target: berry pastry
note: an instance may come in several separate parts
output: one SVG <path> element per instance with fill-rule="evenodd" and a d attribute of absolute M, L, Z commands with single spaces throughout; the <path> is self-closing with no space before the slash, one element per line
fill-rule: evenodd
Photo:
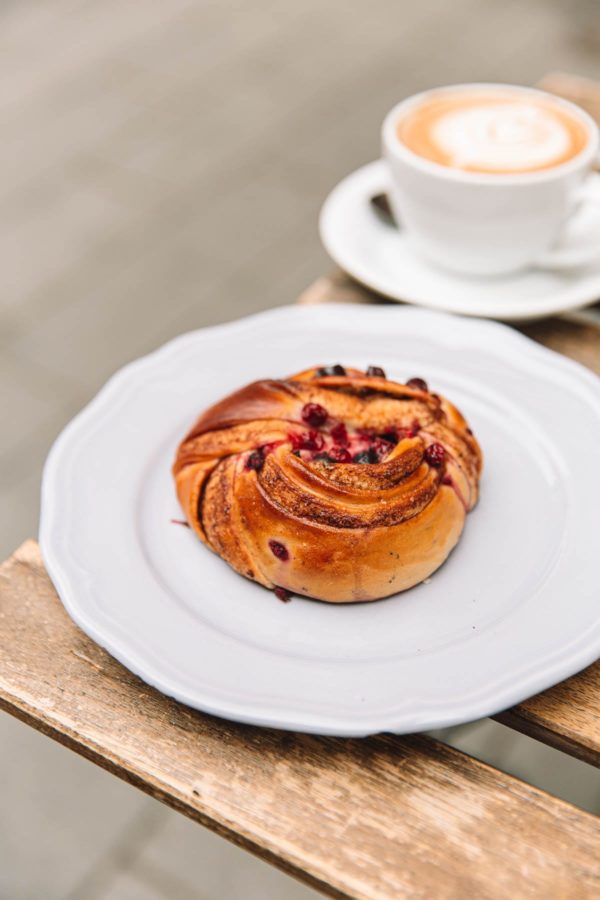
<path fill-rule="evenodd" d="M 371 601 L 408 589 L 429 577 L 446 559 L 459 540 L 467 514 L 477 501 L 482 459 L 480 447 L 459 411 L 446 399 L 430 391 L 422 378 L 411 378 L 404 385 L 387 379 L 381 367 L 370 366 L 366 372 L 337 365 L 310 369 L 282 380 L 259 380 L 235 392 L 204 412 L 178 448 L 173 470 L 178 497 L 189 524 L 203 542 L 242 575 L 276 591 L 282 600 L 292 593 L 331 602 Z"/>

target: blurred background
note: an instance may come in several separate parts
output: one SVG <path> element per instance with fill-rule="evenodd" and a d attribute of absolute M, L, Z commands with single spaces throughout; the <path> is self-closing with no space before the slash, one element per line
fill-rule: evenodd
<path fill-rule="evenodd" d="M 341 0 L 211 2 L 204 0 L 6 0 L 0 6 L 0 230 L 2 277 L 0 300 L 0 396 L 3 426 L 0 435 L 0 553 L 3 559 L 25 538 L 37 534 L 40 470 L 54 436 L 118 367 L 183 331 L 290 302 L 331 265 L 318 243 L 317 215 L 325 195 L 344 174 L 379 155 L 379 125 L 386 111 L 403 96 L 440 83 L 485 80 L 531 84 L 553 69 L 600 79 L 600 2 L 593 0 L 375 0 L 350 4 Z M 0 897 L 18 900 L 169 900 L 309 897 L 315 894 L 0 713 Z M 600 810 L 600 786 L 585 766 L 487 721 L 446 732 L 441 737 L 590 809 Z"/>

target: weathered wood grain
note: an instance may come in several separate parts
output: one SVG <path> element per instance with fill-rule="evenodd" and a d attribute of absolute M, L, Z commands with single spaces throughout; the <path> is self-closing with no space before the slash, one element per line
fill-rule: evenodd
<path fill-rule="evenodd" d="M 600 375 L 600 327 L 592 323 L 580 322 L 558 317 L 551 318 L 518 326 L 518 330 L 540 343 L 581 363 Z"/>
<path fill-rule="evenodd" d="M 575 676 L 495 717 L 498 721 L 568 753 L 596 766 L 600 766 L 600 661 Z"/>
<path fill-rule="evenodd" d="M 66 615 L 47 576 L 36 544 L 28 541 L 0 570 L 0 706 L 176 809 L 333 896 L 366 898 L 429 897 L 592 897 L 600 894 L 599 821 L 593 816 L 428 738 L 380 736 L 362 740 L 319 738 L 239 725 L 196 713 L 147 687 L 83 634 Z"/>

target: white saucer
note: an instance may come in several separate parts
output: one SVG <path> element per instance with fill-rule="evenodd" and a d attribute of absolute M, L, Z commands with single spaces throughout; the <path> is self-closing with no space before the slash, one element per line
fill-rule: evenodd
<path fill-rule="evenodd" d="M 533 269 L 505 277 L 487 278 L 453 275 L 430 264 L 416 254 L 406 234 L 381 220 L 370 203 L 371 197 L 388 191 L 388 173 L 384 161 L 378 160 L 359 169 L 341 181 L 328 196 L 320 215 L 320 235 L 326 250 L 338 265 L 364 285 L 392 299 L 456 313 L 509 320 L 530 319 L 563 312 L 600 300 L 600 260 L 592 266 L 563 272 Z M 579 243 L 600 228 L 600 176 L 595 175 L 599 205 L 589 205 L 572 219 L 564 240 L 564 244 Z"/>
<path fill-rule="evenodd" d="M 410 732 L 442 727 L 494 714 L 584 668 L 600 655 L 600 615 L 597 586 L 597 502 L 599 493 L 600 382 L 592 373 L 500 324 L 408 307 L 326 305 L 284 308 L 182 336 L 119 372 L 60 436 L 49 455 L 44 475 L 40 542 L 45 562 L 64 605 L 80 627 L 134 672 L 166 694 L 207 712 L 249 723 L 339 735 L 363 735 L 379 731 Z M 175 520 L 181 518 L 170 469 L 177 443 L 201 410 L 240 385 L 264 376 L 281 376 L 318 362 L 339 361 L 351 365 L 381 364 L 393 379 L 420 376 L 458 403 L 482 443 L 485 459 L 481 498 L 449 560 L 424 585 L 372 604 L 325 604 L 298 597 L 283 605 L 272 593 L 238 575 Z"/>

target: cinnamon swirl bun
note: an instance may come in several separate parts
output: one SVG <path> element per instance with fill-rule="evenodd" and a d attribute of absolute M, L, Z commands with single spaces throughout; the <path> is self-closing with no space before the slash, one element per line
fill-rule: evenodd
<path fill-rule="evenodd" d="M 179 446 L 173 468 L 177 494 L 187 520 L 200 539 L 240 574 L 276 591 L 283 600 L 289 592 L 331 602 L 371 601 L 402 591 L 423 581 L 443 563 L 460 538 L 466 515 L 477 501 L 482 460 L 480 447 L 460 412 L 445 398 L 429 391 L 424 380 L 415 377 L 402 384 L 387 379 L 382 369 L 372 366 L 365 372 L 336 365 L 310 369 L 284 379 L 257 381 L 228 396 L 204 412 Z"/>

